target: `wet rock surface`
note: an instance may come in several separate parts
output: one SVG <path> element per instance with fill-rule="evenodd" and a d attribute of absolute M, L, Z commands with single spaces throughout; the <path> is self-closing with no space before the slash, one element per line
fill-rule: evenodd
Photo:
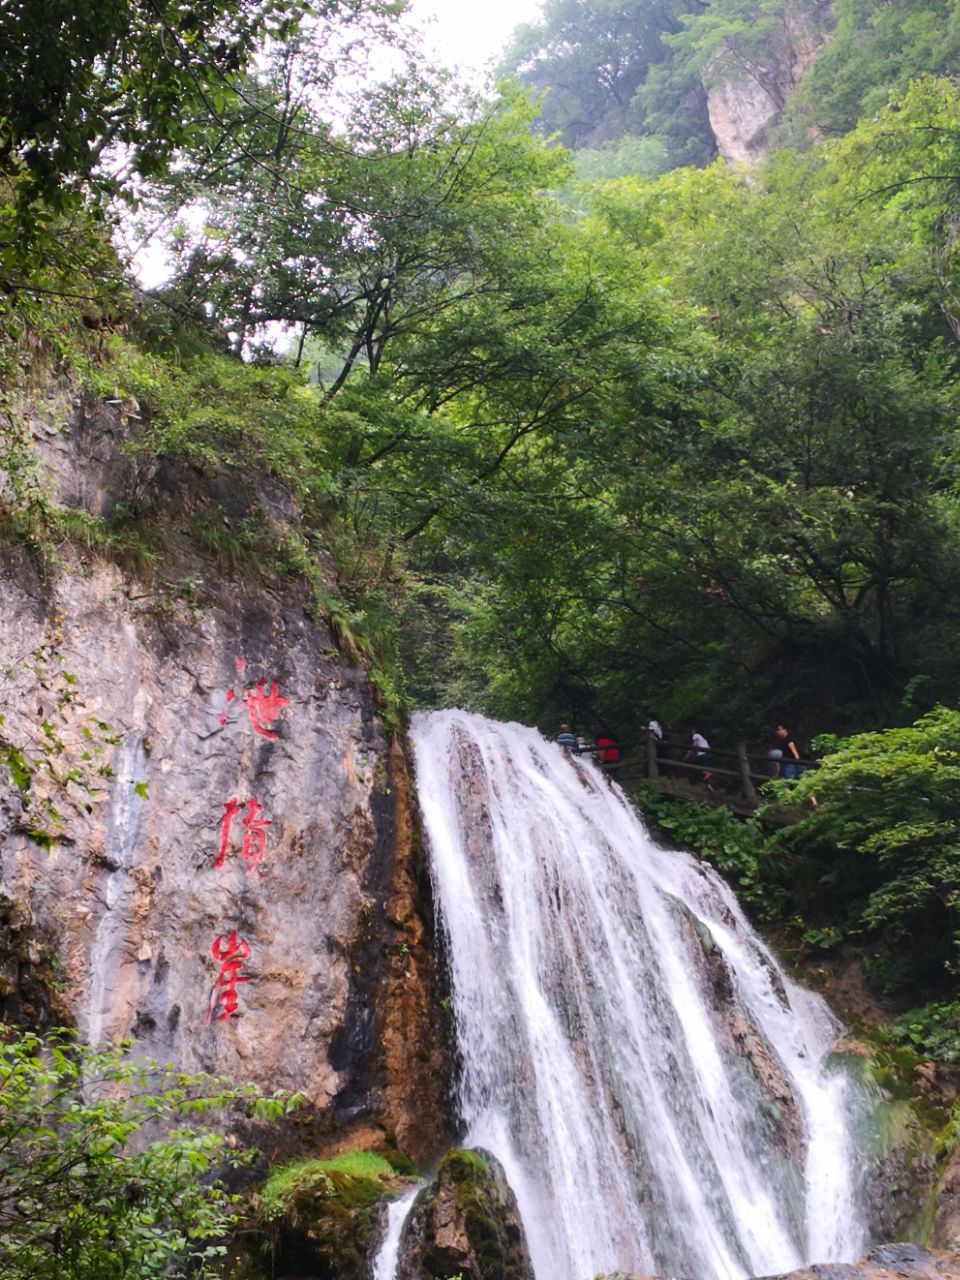
<path fill-rule="evenodd" d="M 937 1210 L 931 1242 L 938 1248 L 960 1251 L 960 1149 L 955 1149 L 947 1163 L 937 1188 Z"/>
<path fill-rule="evenodd" d="M 726 1056 L 743 1067 L 741 1089 L 747 1102 L 747 1111 L 755 1116 L 757 1124 L 767 1132 L 778 1152 L 800 1170 L 806 1153 L 806 1140 L 803 1121 L 784 1069 L 774 1050 L 736 999 L 734 978 L 709 930 L 678 904 L 683 920 L 684 938 L 692 971 L 698 975 L 699 984 L 713 1006 L 715 1032 Z M 725 924 L 736 927 L 731 919 Z"/>
<path fill-rule="evenodd" d="M 960 1254 L 931 1250 L 915 1244 L 899 1243 L 877 1246 L 855 1264 L 818 1264 L 775 1276 L 761 1278 L 761 1280 L 893 1280 L 909 1277 L 919 1280 L 960 1280 Z M 654 1280 L 654 1278 L 619 1272 L 596 1278 L 598 1280 Z"/>
<path fill-rule="evenodd" d="M 930 1250 L 916 1244 L 901 1243 L 877 1246 L 855 1264 L 813 1265 L 770 1280 L 812 1280 L 892 1280 L 896 1277 L 914 1277 L 918 1280 L 956 1280 L 960 1275 L 960 1255 Z"/>
<path fill-rule="evenodd" d="M 485 1150 L 452 1150 L 444 1156 L 434 1182 L 420 1195 L 403 1231 L 395 1280 L 442 1280 L 459 1275 L 464 1280 L 533 1280 L 533 1271 L 516 1203 L 500 1163 Z"/>
<path fill-rule="evenodd" d="M 62 386 L 27 419 L 37 443 L 45 483 L 59 500 L 99 515 L 134 494 L 150 510 L 171 508 L 156 526 L 168 540 L 162 563 L 142 573 L 65 542 L 55 564 L 41 565 L 22 550 L 0 552 L 0 682 L 4 715 L 0 745 L 27 763 L 0 770 L 0 995 L 4 1016 L 36 1025 L 70 1021 L 92 1042 L 135 1037 L 142 1052 L 174 1065 L 303 1093 L 308 1103 L 297 1122 L 316 1135 L 374 1116 L 386 1130 L 420 1135 L 420 1154 L 438 1150 L 444 1069 L 433 977 L 430 903 L 418 887 L 413 821 L 404 754 L 382 723 L 366 668 L 344 655 L 325 620 L 311 612 L 304 585 L 265 564 L 231 565 L 197 549 L 178 524 L 181 478 L 146 475 L 117 450 L 127 434 L 121 410 L 73 403 Z M 281 493 L 267 496 L 279 520 L 291 515 Z M 391 1053 L 383 1052 L 386 1026 L 394 1027 Z"/>

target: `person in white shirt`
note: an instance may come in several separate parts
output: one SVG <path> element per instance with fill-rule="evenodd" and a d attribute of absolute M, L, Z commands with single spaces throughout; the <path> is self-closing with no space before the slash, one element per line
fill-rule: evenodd
<path fill-rule="evenodd" d="M 691 742 L 690 746 L 683 759 L 692 759 L 695 764 L 706 765 L 708 761 L 709 743 L 695 726 L 690 728 Z M 701 775 L 702 780 L 712 792 L 712 775 L 707 769 Z"/>
<path fill-rule="evenodd" d="M 662 743 L 664 734 L 662 727 L 658 719 L 652 715 L 647 725 L 648 732 L 653 735 L 657 742 Z"/>

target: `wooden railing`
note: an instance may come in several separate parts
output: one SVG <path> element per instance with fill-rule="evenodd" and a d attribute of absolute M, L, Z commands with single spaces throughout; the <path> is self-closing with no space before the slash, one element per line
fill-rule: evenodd
<path fill-rule="evenodd" d="M 664 790 L 711 803 L 727 805 L 736 812 L 751 813 L 767 799 L 758 796 L 759 788 L 777 776 L 776 764 L 788 762 L 788 758 L 779 762 L 770 758 L 765 751 L 749 751 L 745 742 L 738 743 L 733 751 L 712 747 L 707 751 L 705 763 L 682 758 L 690 751 L 689 744 L 659 741 L 648 731 L 640 739 L 614 744 L 620 758 L 614 762 L 597 761 L 601 768 L 619 781 L 645 780 Z M 806 771 L 817 768 L 816 762 L 803 759 L 793 762 Z M 602 746 L 586 749 L 593 754 L 600 754 L 610 748 Z M 791 820 L 786 809 L 781 808 L 785 821 Z"/>

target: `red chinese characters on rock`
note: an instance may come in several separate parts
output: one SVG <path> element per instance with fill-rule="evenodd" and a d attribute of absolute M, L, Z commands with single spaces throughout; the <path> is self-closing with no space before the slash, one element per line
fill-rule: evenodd
<path fill-rule="evenodd" d="M 214 866 L 219 869 L 225 863 L 228 853 L 233 820 L 242 808 L 245 812 L 242 820 L 243 834 L 241 852 L 245 862 L 247 874 L 256 873 L 259 878 L 264 878 L 260 866 L 264 859 L 266 850 L 266 829 L 273 821 L 262 816 L 264 811 L 257 797 L 252 797 L 243 805 L 235 795 L 224 803 L 219 850 Z"/>
<path fill-rule="evenodd" d="M 283 708 L 289 705 L 289 700 L 279 694 L 277 681 L 273 680 L 269 694 L 265 690 L 265 677 L 260 677 L 257 681 L 254 689 L 245 691 L 243 697 L 249 715 L 251 726 L 255 732 L 269 739 L 275 739 L 279 736 L 271 727 Z"/>
<path fill-rule="evenodd" d="M 259 878 L 263 878 L 260 865 L 264 858 L 266 843 L 266 827 L 273 825 L 271 820 L 261 817 L 262 809 L 256 797 L 250 797 L 242 823 L 244 830 L 242 845 L 242 855 L 246 863 L 246 873 L 256 872 Z"/>
<path fill-rule="evenodd" d="M 277 680 L 272 680 L 268 691 L 266 677 L 260 676 L 252 688 L 246 688 L 239 697 L 246 708 L 251 727 L 255 733 L 269 740 L 275 740 L 279 736 L 272 726 L 279 717 L 282 710 L 289 705 L 289 699 L 280 694 Z M 224 727 L 227 722 L 229 705 L 238 699 L 236 688 L 232 687 L 226 692 L 226 704 L 219 714 L 220 727 Z M 245 669 L 245 661 L 241 658 L 237 658 L 236 663 L 238 674 Z"/>
<path fill-rule="evenodd" d="M 234 796 L 224 803 L 224 812 L 221 824 L 221 836 L 218 856 L 214 864 L 215 868 L 219 868 L 224 865 L 227 855 L 233 818 L 234 818 L 241 808 L 238 798 Z"/>
<path fill-rule="evenodd" d="M 249 943 L 235 931 L 218 936 L 211 947 L 211 955 L 220 966 L 209 1001 L 205 1025 L 209 1025 L 213 1021 L 225 1021 L 240 1016 L 237 989 L 238 983 L 250 981 L 250 976 L 242 972 L 244 961 L 249 958 L 251 951 Z"/>
<path fill-rule="evenodd" d="M 205 1025 L 240 1018 L 238 984 L 251 981 L 250 975 L 243 972 L 243 966 L 251 952 L 250 943 L 235 930 L 217 936 L 209 952 L 220 967 L 208 1004 Z M 267 830 L 272 824 L 256 795 L 243 802 L 235 795 L 223 803 L 219 847 L 214 867 L 223 868 L 229 853 L 234 820 L 241 813 L 242 840 L 241 849 L 247 875 L 255 874 L 262 881 L 267 842 Z M 242 703 L 246 709 L 251 728 L 259 737 L 274 740 L 280 736 L 274 727 L 284 709 L 290 705 L 289 699 L 280 693 L 278 681 L 261 676 L 251 687 L 229 689 L 218 720 L 222 729 L 226 724 L 231 703 Z M 244 657 L 236 657 L 235 664 L 237 675 L 242 678 L 247 666 Z"/>

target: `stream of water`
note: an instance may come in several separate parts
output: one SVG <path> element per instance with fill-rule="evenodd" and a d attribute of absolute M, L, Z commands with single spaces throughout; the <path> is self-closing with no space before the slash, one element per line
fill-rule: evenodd
<path fill-rule="evenodd" d="M 855 1085 L 829 1052 L 841 1029 L 821 999 L 790 981 L 745 919 L 732 892 L 718 875 L 686 853 L 663 850 L 652 841 L 634 809 L 589 761 L 572 759 L 533 730 L 456 711 L 417 714 L 413 726 L 419 799 L 428 838 L 436 897 L 448 951 L 462 1070 L 458 1099 L 468 1145 L 483 1146 L 500 1158 L 518 1200 L 538 1280 L 577 1280 L 613 1269 L 728 1280 L 787 1271 L 807 1263 L 852 1261 L 867 1243 L 858 1198 Z"/>
<path fill-rule="evenodd" d="M 146 755 L 140 735 L 130 733 L 124 736 L 114 759 L 114 776 L 108 817 L 105 856 L 112 869 L 106 879 L 103 891 L 103 911 L 98 922 L 90 950 L 88 995 L 82 1020 L 84 1033 L 90 1044 L 97 1045 L 111 1034 L 111 1018 L 115 1013 L 111 985 L 116 976 L 129 925 L 130 870 L 136 864 L 140 818 L 144 802 L 134 787 L 146 777 Z"/>

